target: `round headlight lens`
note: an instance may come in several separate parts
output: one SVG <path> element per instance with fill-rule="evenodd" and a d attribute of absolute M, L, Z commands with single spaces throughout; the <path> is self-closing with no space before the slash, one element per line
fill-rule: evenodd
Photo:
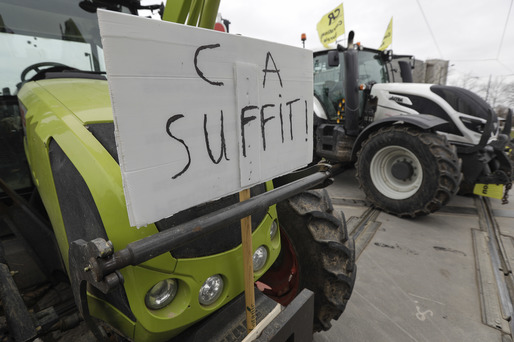
<path fill-rule="evenodd" d="M 199 292 L 199 301 L 201 305 L 207 306 L 213 304 L 220 296 L 222 292 L 224 287 L 224 283 L 221 275 L 217 274 L 210 277 L 205 281 Z"/>
<path fill-rule="evenodd" d="M 159 282 L 150 289 L 147 293 L 145 297 L 145 303 L 148 308 L 154 310 L 160 309 L 164 307 L 170 303 L 175 297 L 177 293 L 178 285 L 177 281 L 174 279 L 167 279 Z"/>
<path fill-rule="evenodd" d="M 274 220 L 271 225 L 270 230 L 270 239 L 273 240 L 276 235 L 278 231 L 278 225 L 276 221 Z"/>
<path fill-rule="evenodd" d="M 259 271 L 263 268 L 266 263 L 268 255 L 267 249 L 263 246 L 261 246 L 254 252 L 253 257 L 253 268 L 254 272 L 258 272 Z"/>

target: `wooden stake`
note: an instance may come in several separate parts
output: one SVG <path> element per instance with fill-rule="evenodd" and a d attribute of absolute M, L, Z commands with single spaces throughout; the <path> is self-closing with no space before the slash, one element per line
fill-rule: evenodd
<path fill-rule="evenodd" d="M 256 317 L 255 299 L 254 288 L 253 263 L 252 230 L 251 223 L 251 215 L 242 219 L 241 220 L 242 249 L 243 253 L 243 260 L 245 292 L 246 319 L 247 321 L 247 332 L 249 333 L 257 326 Z M 250 189 L 245 189 L 238 194 L 241 202 L 250 199 Z"/>

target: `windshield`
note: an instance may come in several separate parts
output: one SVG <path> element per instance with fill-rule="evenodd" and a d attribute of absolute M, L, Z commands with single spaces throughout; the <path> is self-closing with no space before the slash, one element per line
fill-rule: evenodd
<path fill-rule="evenodd" d="M 84 10 L 79 5 L 85 1 L 75 0 L 1 0 L 0 5 L 0 87 L 1 95 L 8 95 L 15 94 L 21 85 L 22 80 L 29 80 L 38 70 L 60 64 L 82 70 L 100 72 L 105 70 L 103 54 L 96 13 L 92 13 Z M 118 6 L 117 10 L 128 12 L 128 9 Z"/>
<path fill-rule="evenodd" d="M 313 75 L 314 93 L 315 97 L 320 101 L 329 119 L 334 120 L 338 117 L 337 110 L 338 112 L 340 102 L 344 97 L 343 81 L 344 79 L 344 58 L 342 53 L 340 53 L 340 61 L 339 65 L 335 67 L 329 66 L 327 53 L 314 55 L 313 61 L 314 65 Z"/>
<path fill-rule="evenodd" d="M 323 52 L 315 55 L 313 59 L 313 72 L 314 94 L 321 103 L 329 119 L 335 121 L 338 117 L 338 111 L 341 116 L 344 111 L 343 98 L 344 100 L 344 56 L 343 52 L 339 52 L 339 65 L 335 67 L 328 66 L 328 51 Z M 358 50 L 358 84 L 377 83 L 386 83 L 388 80 L 385 65 L 377 52 L 363 50 Z M 360 98 L 361 105 L 360 107 L 362 111 L 363 95 Z"/>
<path fill-rule="evenodd" d="M 387 77 L 387 73 L 383 62 L 379 55 L 375 52 L 371 51 L 362 50 L 358 52 L 359 62 L 358 60 L 359 68 L 359 83 L 368 83 L 372 82 L 377 83 L 385 83 L 388 81 Z"/>

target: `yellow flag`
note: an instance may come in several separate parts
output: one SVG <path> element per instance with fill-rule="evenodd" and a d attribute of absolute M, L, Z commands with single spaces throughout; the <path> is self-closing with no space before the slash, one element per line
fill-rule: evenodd
<path fill-rule="evenodd" d="M 317 25 L 317 29 L 320 40 L 324 47 L 328 49 L 328 44 L 335 42 L 337 38 L 345 32 L 344 22 L 344 18 L 343 3 L 342 3 L 333 10 L 323 16 Z"/>
<path fill-rule="evenodd" d="M 387 28 L 381 45 L 378 49 L 378 50 L 382 51 L 386 49 L 392 42 L 393 26 L 393 18 L 391 17 L 389 24 Z"/>

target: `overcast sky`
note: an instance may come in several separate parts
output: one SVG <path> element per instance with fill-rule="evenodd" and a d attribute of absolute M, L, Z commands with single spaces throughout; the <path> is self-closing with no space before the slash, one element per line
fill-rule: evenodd
<path fill-rule="evenodd" d="M 450 61 L 450 75 L 456 76 L 462 74 L 487 78 L 491 76 L 514 76 L 514 15 L 513 0 L 349 0 L 343 2 L 346 34 L 339 39 L 344 39 L 350 30 L 355 30 L 355 40 L 360 42 L 365 46 L 376 48 L 380 45 L 390 18 L 393 17 L 393 43 L 391 47 L 396 54 L 410 54 L 421 60 L 438 58 Z M 322 16 L 338 6 L 342 2 L 338 0 L 310 1 L 286 0 L 221 0 L 219 12 L 231 22 L 230 32 L 247 36 L 301 47 L 300 33 L 307 33 L 306 48 L 315 49 L 322 47 L 315 27 Z"/>
<path fill-rule="evenodd" d="M 365 46 L 375 48 L 379 47 L 390 19 L 393 17 L 393 42 L 391 46 L 395 54 L 408 54 L 422 60 L 437 58 L 450 61 L 449 78 L 465 76 L 470 77 L 479 77 L 486 82 L 490 75 L 494 77 L 508 76 L 508 80 L 514 80 L 514 0 L 343 0 L 346 34 L 340 37 L 341 42 L 346 45 L 346 36 L 351 29 L 356 33 L 355 40 L 360 42 Z M 322 47 L 315 27 L 322 16 L 341 4 L 341 0 L 252 0 L 221 0 L 219 11 L 223 17 L 231 22 L 230 33 L 301 47 L 300 33 L 307 33 L 306 48 L 317 49 Z M 142 0 L 142 3 L 156 3 L 160 0 Z"/>

